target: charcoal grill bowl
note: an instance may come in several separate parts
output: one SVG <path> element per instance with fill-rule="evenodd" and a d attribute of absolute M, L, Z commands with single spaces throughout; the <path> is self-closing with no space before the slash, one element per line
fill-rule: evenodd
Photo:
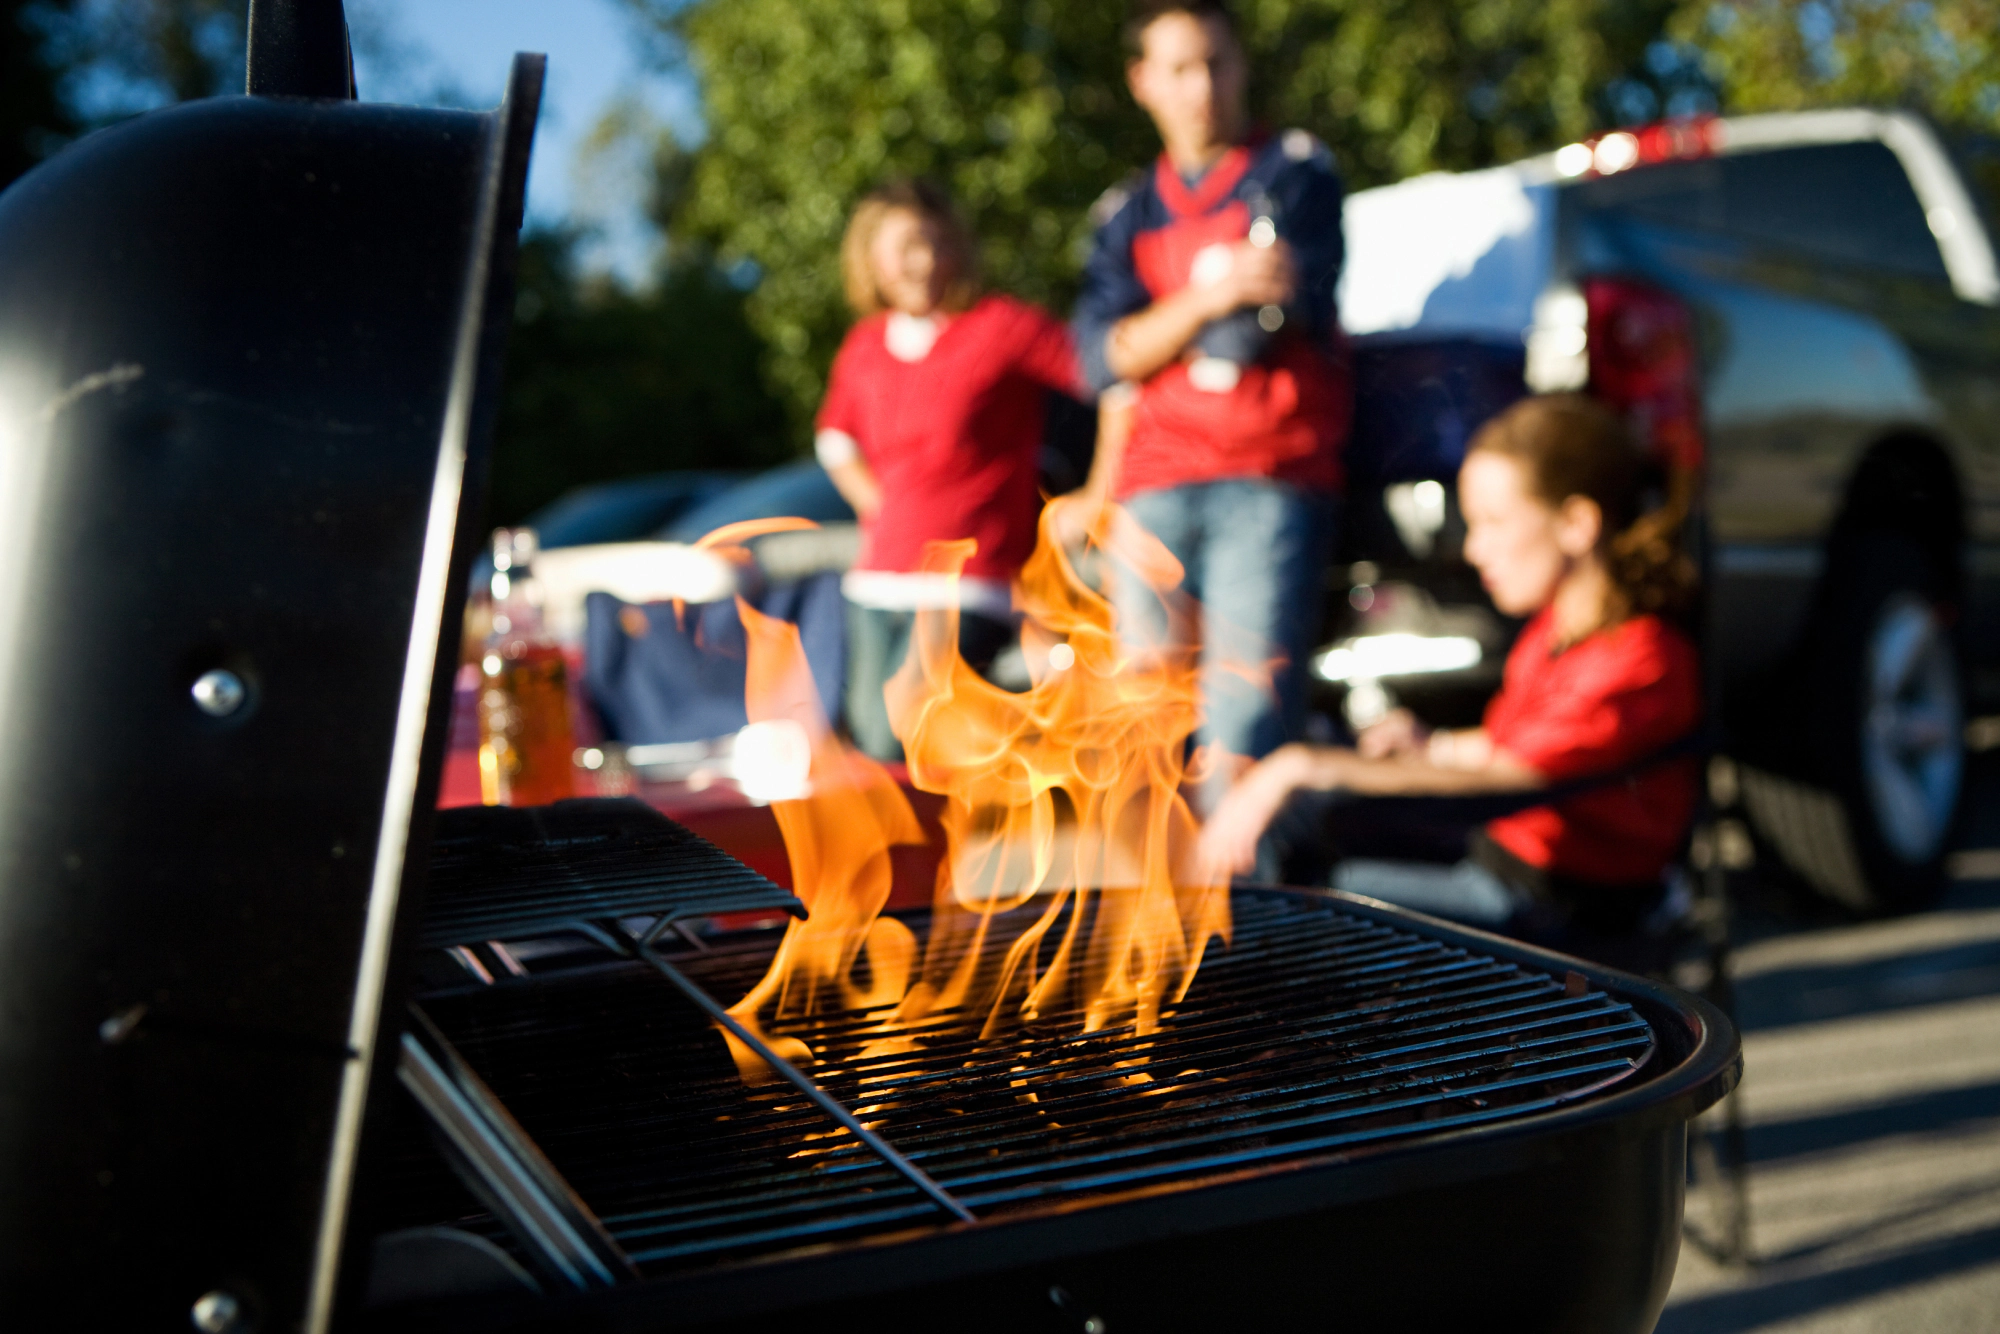
<path fill-rule="evenodd" d="M 1642 1334 L 1655 1326 L 1675 1267 L 1684 1199 L 1687 1122 L 1732 1088 L 1741 1070 L 1738 1038 L 1726 1018 L 1706 1001 L 1663 985 L 1363 899 L 1333 895 L 1342 912 L 1560 977 L 1570 972 L 1640 1012 L 1655 1034 L 1655 1056 L 1639 1074 L 1595 1097 L 1502 1121 L 1106 1195 L 974 1224 L 919 1228 L 645 1281 L 587 1297 L 424 1305 L 373 1314 L 365 1328 L 763 1331 L 821 1329 L 1018 1331 L 1329 1330 L 1531 1329 L 1556 1334 Z M 1255 890 L 1303 899 L 1328 898 L 1305 890 Z"/>

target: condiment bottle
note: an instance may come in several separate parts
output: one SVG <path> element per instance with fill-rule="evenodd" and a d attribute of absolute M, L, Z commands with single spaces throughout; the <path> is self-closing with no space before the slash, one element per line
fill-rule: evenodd
<path fill-rule="evenodd" d="M 544 630 L 540 608 L 540 590 L 530 570 L 538 545 L 533 529 L 519 528 L 495 531 L 492 628 L 480 661 L 481 682 L 478 705 L 480 733 L 479 762 L 483 802 L 489 805 L 537 805 L 572 796 L 574 742 L 570 723 L 565 662 L 560 648 Z"/>

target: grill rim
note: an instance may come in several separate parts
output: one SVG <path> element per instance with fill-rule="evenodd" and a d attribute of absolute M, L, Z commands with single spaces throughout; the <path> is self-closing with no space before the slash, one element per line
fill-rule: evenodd
<path fill-rule="evenodd" d="M 1235 891 L 1335 906 L 1343 913 L 1506 960 L 1556 977 L 1575 972 L 1590 985 L 1632 1005 L 1656 1033 L 1652 1060 L 1609 1090 L 1517 1117 L 1215 1172 L 1188 1180 L 1142 1183 L 1083 1197 L 1053 1198 L 1026 1212 L 1006 1212 L 971 1223 L 938 1222 L 716 1261 L 697 1270 L 649 1278 L 593 1295 L 560 1295 L 465 1305 L 461 1314 L 487 1322 L 502 1310 L 537 1319 L 620 1307 L 676 1315 L 675 1324 L 753 1317 L 909 1288 L 913 1271 L 928 1285 L 992 1276 L 1025 1265 L 1069 1263 L 1141 1242 L 1261 1224 L 1550 1167 L 1576 1153 L 1576 1143 L 1609 1134 L 1673 1139 L 1690 1119 L 1726 1096 L 1742 1076 L 1740 1037 L 1722 1012 L 1709 1001 L 1672 986 L 1352 894 L 1275 885 L 1245 885 Z"/>

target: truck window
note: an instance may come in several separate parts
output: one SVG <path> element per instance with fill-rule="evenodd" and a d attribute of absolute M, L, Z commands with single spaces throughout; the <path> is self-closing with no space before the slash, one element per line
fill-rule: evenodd
<path fill-rule="evenodd" d="M 1758 244 L 1804 252 L 1842 263 L 1887 269 L 1950 281 L 1921 205 L 1898 158 L 1879 142 L 1857 142 L 1772 149 L 1696 161 L 1658 164 L 1574 186 L 1586 208 L 1619 212 L 1674 226 L 1725 233 Z"/>

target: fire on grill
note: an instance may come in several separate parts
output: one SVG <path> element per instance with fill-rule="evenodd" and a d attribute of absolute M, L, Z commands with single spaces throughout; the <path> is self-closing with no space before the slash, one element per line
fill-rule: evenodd
<path fill-rule="evenodd" d="M 1080 578 L 1051 534 L 1065 501 L 1044 512 L 1042 541 L 1018 581 L 1026 639 L 1040 667 L 1030 691 L 1015 695 L 973 673 L 958 656 L 956 612 L 920 612 L 910 661 L 890 688 L 892 713 L 906 744 L 912 784 L 945 795 L 945 839 L 930 933 L 914 974 L 914 941 L 897 919 L 879 917 L 890 891 L 890 845 L 922 839 L 908 801 L 885 770 L 832 735 L 795 630 L 741 605 L 748 637 L 748 714 L 754 722 L 790 722 L 811 738 L 810 792 L 774 806 L 809 918 L 790 927 L 766 978 L 731 1010 L 753 1027 L 768 1004 L 779 1016 L 812 1014 L 837 999 L 852 1009 L 889 1009 L 872 1051 L 907 1050 L 938 1015 L 974 1023 L 983 1038 L 1068 1007 L 1085 1033 L 1122 1021 L 1144 1036 L 1159 1028 L 1162 1008 L 1184 998 L 1211 938 L 1229 936 L 1229 901 L 1223 886 L 1185 883 L 1194 822 L 1180 793 L 1185 745 L 1198 720 L 1197 671 L 1186 650 L 1136 654 L 1119 644 L 1109 603 Z M 1165 548 L 1110 508 L 1096 534 L 1171 605 L 1181 572 Z M 930 571 L 955 580 L 971 542 L 929 552 Z M 732 1048 L 748 1076 L 762 1077 L 759 1059 L 732 1034 Z M 852 975 L 864 961 L 870 978 L 865 992 Z M 787 1039 L 791 1054 L 811 1059 L 811 1050 Z M 997 932 L 1011 935 L 1004 949 L 988 949 Z M 1030 919 L 1010 928 L 999 924 L 1017 913 Z"/>

